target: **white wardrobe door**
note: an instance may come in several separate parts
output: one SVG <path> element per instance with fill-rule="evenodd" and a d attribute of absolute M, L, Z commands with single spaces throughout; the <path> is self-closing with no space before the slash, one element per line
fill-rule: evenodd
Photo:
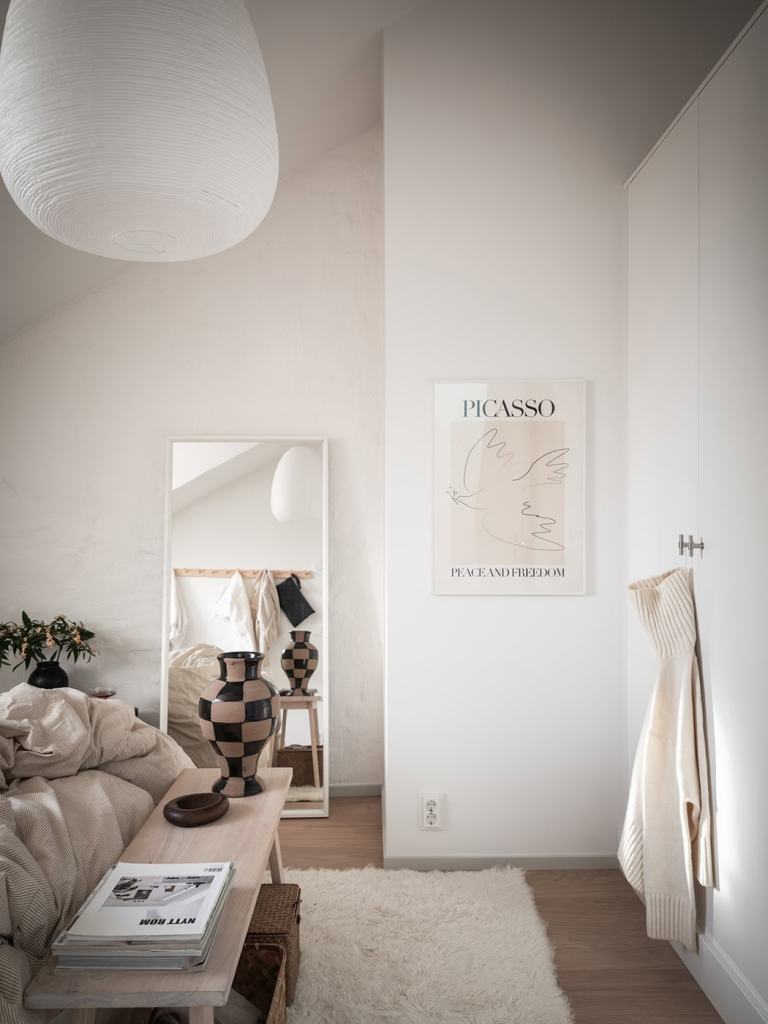
<path fill-rule="evenodd" d="M 699 301 L 698 136 L 697 109 L 690 109 L 658 148 L 629 187 L 628 400 L 628 440 L 629 578 L 634 579 L 654 574 L 678 565 L 677 534 L 698 532 L 698 309 Z M 654 654 L 639 624 L 630 619 L 628 634 L 628 740 L 632 755 L 655 675 Z"/>
<path fill-rule="evenodd" d="M 706 547 L 696 569 L 704 675 L 710 714 L 709 732 L 716 791 L 720 888 L 713 898 L 707 929 L 768 1004 L 768 717 L 768 669 L 765 642 L 768 631 L 768 232 L 768 14 L 764 14 L 700 97 L 702 249 L 701 283 L 702 531 Z"/>

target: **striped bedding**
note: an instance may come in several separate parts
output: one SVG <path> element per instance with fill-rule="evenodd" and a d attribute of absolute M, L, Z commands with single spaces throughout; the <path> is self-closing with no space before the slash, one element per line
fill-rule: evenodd
<path fill-rule="evenodd" d="M 136 718 L 132 708 L 122 702 L 94 700 L 74 689 L 42 690 L 23 683 L 0 696 L 0 1024 L 38 1024 L 38 1016 L 22 1008 L 23 990 L 44 958 L 52 937 L 72 916 L 107 869 L 117 859 L 178 773 L 192 762 L 172 739 Z"/>

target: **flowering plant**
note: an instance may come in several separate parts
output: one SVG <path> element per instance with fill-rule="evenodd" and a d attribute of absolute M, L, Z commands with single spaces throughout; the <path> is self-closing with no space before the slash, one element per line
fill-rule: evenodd
<path fill-rule="evenodd" d="M 63 656 L 76 662 L 80 658 L 90 660 L 96 653 L 88 642 L 96 635 L 84 627 L 83 623 L 68 619 L 63 615 L 58 615 L 48 623 L 32 618 L 23 610 L 21 624 L 10 622 L 0 623 L 0 665 L 6 664 L 11 660 L 10 655 L 18 659 L 13 670 L 23 665 L 28 668 L 32 662 L 59 661 Z"/>

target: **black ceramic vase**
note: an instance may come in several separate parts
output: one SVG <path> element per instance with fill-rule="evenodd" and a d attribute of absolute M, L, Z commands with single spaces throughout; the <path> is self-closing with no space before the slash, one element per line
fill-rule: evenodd
<path fill-rule="evenodd" d="M 28 677 L 27 682 L 35 687 L 49 689 L 68 686 L 68 676 L 66 672 L 56 660 L 38 662 L 35 668 Z"/>
<path fill-rule="evenodd" d="M 280 710 L 280 698 L 276 689 L 269 680 L 261 675 L 262 654 L 258 652 L 226 652 L 217 657 L 220 667 L 220 676 L 202 691 L 199 701 L 199 714 L 203 736 L 211 743 L 221 769 L 221 778 L 215 782 L 212 788 L 228 797 L 243 797 L 263 792 L 263 783 L 256 775 L 258 759 L 265 745 L 277 728 Z"/>
<path fill-rule="evenodd" d="M 281 695 L 288 696 L 310 696 L 307 685 L 318 666 L 318 650 L 316 646 L 308 641 L 311 634 L 309 630 L 291 630 L 290 634 L 292 642 L 282 651 L 281 660 L 281 665 L 291 684 L 291 690 L 281 690 Z"/>

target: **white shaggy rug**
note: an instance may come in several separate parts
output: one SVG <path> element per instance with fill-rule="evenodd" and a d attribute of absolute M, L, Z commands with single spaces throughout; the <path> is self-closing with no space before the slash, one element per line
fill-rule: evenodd
<path fill-rule="evenodd" d="M 288 1012 L 288 1024 L 571 1024 L 573 1017 L 568 1003 L 557 983 L 550 944 L 521 869 L 503 868 L 474 872 L 422 872 L 368 868 L 361 870 L 290 870 L 287 878 L 302 886 L 301 962 L 296 1000 Z"/>

